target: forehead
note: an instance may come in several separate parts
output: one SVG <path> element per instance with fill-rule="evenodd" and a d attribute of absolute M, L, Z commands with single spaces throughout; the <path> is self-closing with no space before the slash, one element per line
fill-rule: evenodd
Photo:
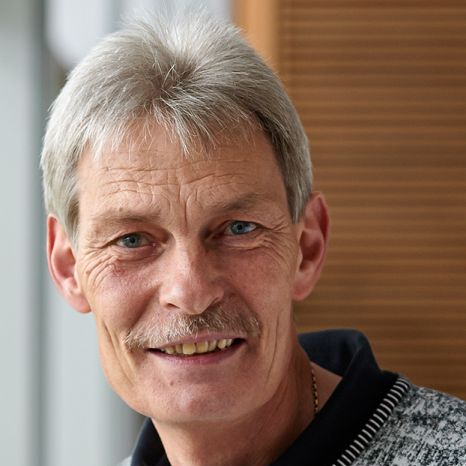
<path fill-rule="evenodd" d="M 210 177 L 217 177 L 217 182 L 221 182 L 220 178 L 254 178 L 258 181 L 262 178 L 268 178 L 269 183 L 283 185 L 282 179 L 272 146 L 262 131 L 257 130 L 247 138 L 237 137 L 226 138 L 208 151 L 196 149 L 185 154 L 177 141 L 172 139 L 161 127 L 154 127 L 150 135 L 113 150 L 104 150 L 100 157 L 96 158 L 89 152 L 85 152 L 78 166 L 78 175 L 80 191 L 107 187 L 110 191 L 118 188 L 118 183 L 139 183 L 138 188 L 144 190 L 144 184 L 148 188 L 154 186 L 188 185 L 203 181 Z"/>

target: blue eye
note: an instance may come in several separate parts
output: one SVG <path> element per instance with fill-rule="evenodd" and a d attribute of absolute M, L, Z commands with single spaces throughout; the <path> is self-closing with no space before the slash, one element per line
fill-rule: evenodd
<path fill-rule="evenodd" d="M 253 231 L 258 227 L 255 223 L 244 221 L 234 221 L 227 226 L 226 230 L 226 234 L 229 235 L 241 235 L 249 233 Z"/>
<path fill-rule="evenodd" d="M 137 248 L 148 244 L 148 241 L 141 234 L 137 233 L 132 233 L 122 237 L 118 240 L 116 244 L 119 246 L 126 248 Z"/>

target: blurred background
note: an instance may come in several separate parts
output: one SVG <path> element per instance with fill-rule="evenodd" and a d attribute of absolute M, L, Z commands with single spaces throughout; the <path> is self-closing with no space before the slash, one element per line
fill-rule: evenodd
<path fill-rule="evenodd" d="M 235 21 L 283 79 L 310 136 L 317 189 L 324 192 L 331 210 L 332 234 L 328 260 L 321 281 L 310 299 L 296 306 L 296 320 L 302 331 L 333 327 L 355 327 L 367 333 L 382 367 L 402 373 L 413 381 L 466 398 L 466 0 L 217 0 L 206 1 L 104 0 L 3 0 L 0 4 L 0 136 L 3 163 L 0 184 L 2 208 L 1 289 L 2 294 L 0 464 L 20 466 L 112 466 L 129 453 L 141 421 L 110 391 L 99 366 L 93 319 L 73 312 L 57 294 L 48 278 L 44 255 L 44 222 L 38 162 L 47 109 L 63 83 L 67 73 L 102 36 L 115 29 L 122 14 L 143 9 L 154 10 L 202 4 L 215 15 Z"/>

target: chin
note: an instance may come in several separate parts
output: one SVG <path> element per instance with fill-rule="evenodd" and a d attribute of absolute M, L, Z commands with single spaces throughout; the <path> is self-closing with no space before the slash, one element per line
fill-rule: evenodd
<path fill-rule="evenodd" d="M 153 398 L 146 400 L 146 405 L 143 410 L 138 410 L 150 418 L 155 422 L 175 424 L 199 423 L 208 422 L 231 421 L 251 411 L 251 399 L 244 399 L 238 391 L 230 390 L 221 392 L 210 389 L 206 387 L 201 388 L 197 386 L 191 389 L 175 390 L 169 395 L 161 396 L 160 393 Z"/>
<path fill-rule="evenodd" d="M 194 395 L 184 393 L 173 399 L 167 399 L 162 407 L 158 403 L 158 406 L 151 410 L 151 418 L 156 421 L 175 423 L 184 423 L 217 421 L 233 419 L 237 414 L 238 407 L 231 397 L 221 397 L 217 395 L 206 393 L 201 397 L 198 393 Z"/>

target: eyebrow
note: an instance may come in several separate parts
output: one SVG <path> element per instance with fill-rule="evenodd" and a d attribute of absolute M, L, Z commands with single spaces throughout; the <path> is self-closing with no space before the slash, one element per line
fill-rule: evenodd
<path fill-rule="evenodd" d="M 223 212 L 227 213 L 228 212 L 253 208 L 260 204 L 267 203 L 268 200 L 262 197 L 255 192 L 251 192 L 243 195 L 238 198 L 225 202 L 221 201 L 210 207 L 210 210 L 221 213 Z"/>
<path fill-rule="evenodd" d="M 136 215 L 132 212 L 118 211 L 114 211 L 110 209 L 99 215 L 94 215 L 90 221 L 90 231 L 92 235 L 99 235 L 122 227 L 122 225 L 133 223 L 136 224 L 141 224 L 151 222 L 156 222 L 161 218 L 157 215 Z"/>
<path fill-rule="evenodd" d="M 125 223 L 159 223 L 163 217 L 155 205 L 150 214 L 139 214 L 133 210 L 117 209 L 109 209 L 92 217 L 90 221 L 92 228 L 96 230 L 111 228 L 115 226 L 119 226 Z M 228 213 L 243 210 L 250 210 L 259 207 L 265 207 L 265 205 L 270 204 L 270 200 L 261 196 L 257 192 L 253 192 L 242 195 L 238 198 L 227 201 L 220 201 L 205 208 L 210 212 L 216 214 Z"/>

